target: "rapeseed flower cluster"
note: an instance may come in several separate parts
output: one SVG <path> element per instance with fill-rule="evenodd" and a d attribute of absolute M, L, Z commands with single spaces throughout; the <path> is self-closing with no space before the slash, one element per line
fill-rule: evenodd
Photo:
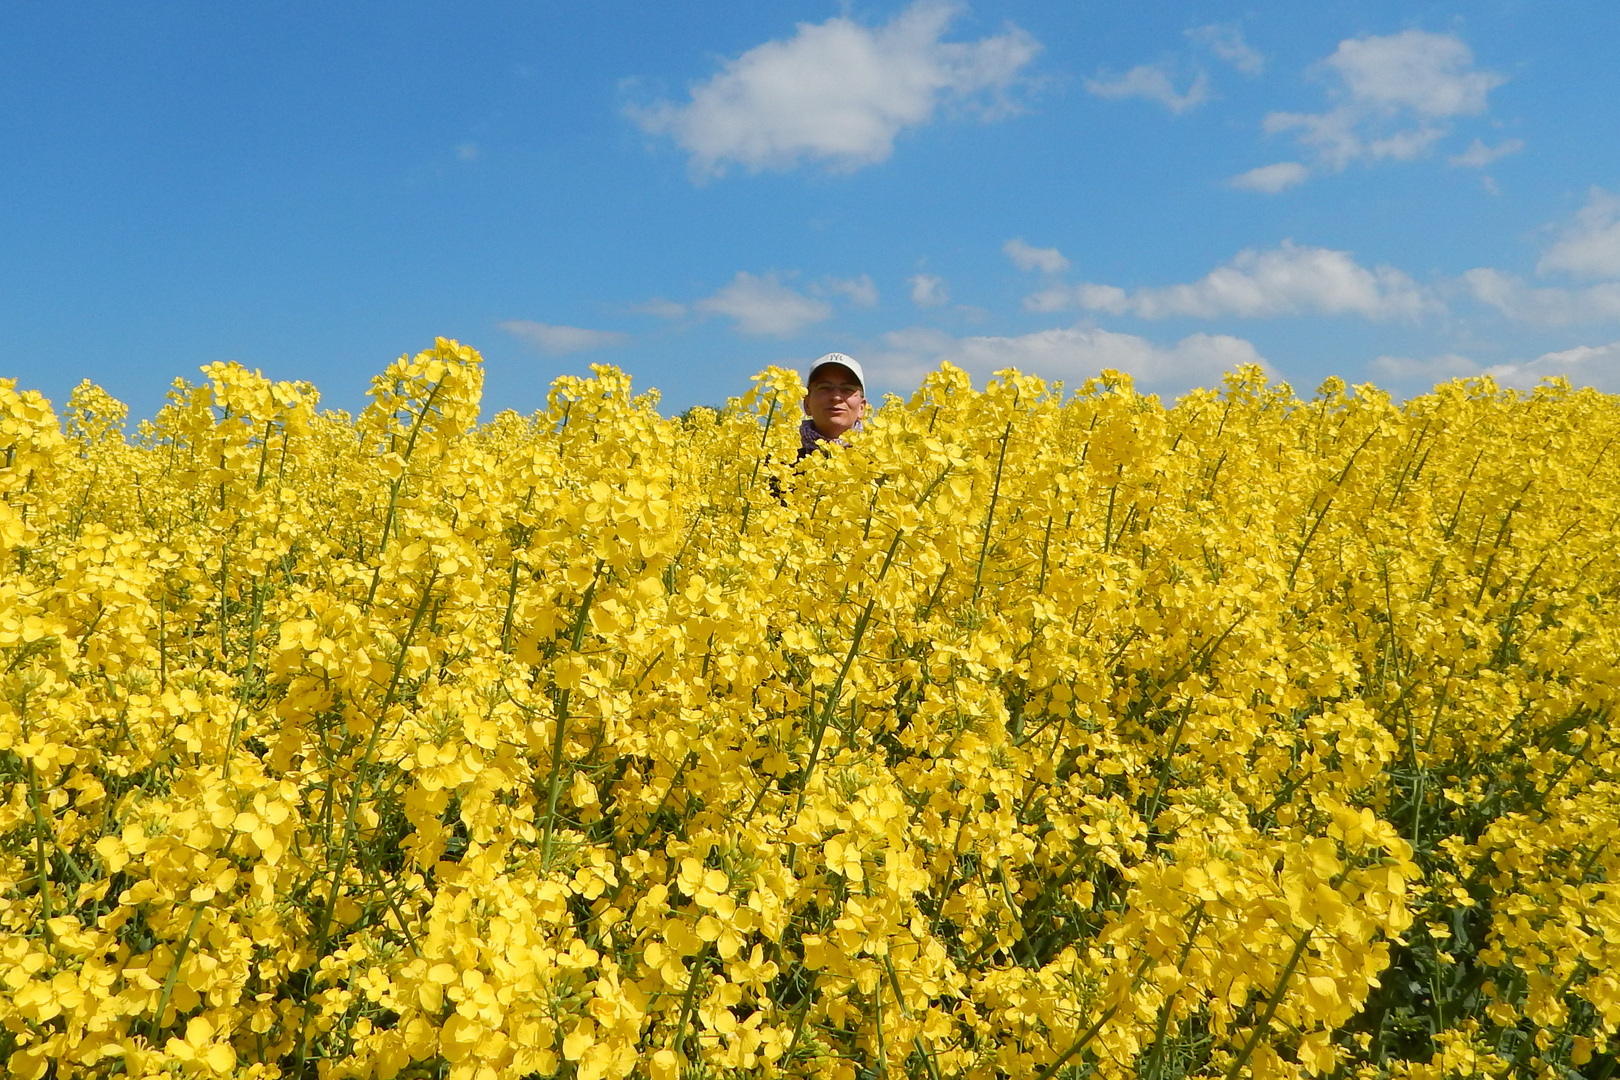
<path fill-rule="evenodd" d="M 217 363 L 130 434 L 122 405 L 86 383 L 58 417 L 40 396 L 0 382 L 0 1055 L 9 1076 L 503 1078 L 856 1077 L 1560 1077 L 1613 1070 L 1620 1024 L 1620 897 L 1616 896 L 1620 408 L 1612 397 L 1552 384 L 1525 396 L 1465 380 L 1404 403 L 1332 381 L 1306 401 L 1251 368 L 1167 407 L 1112 372 L 1072 390 L 1006 371 L 981 392 L 949 366 L 871 416 L 861 437 L 793 468 L 799 379 L 774 368 L 723 410 L 668 420 L 615 369 L 557 381 L 544 412 L 479 420 L 481 364 L 473 350 L 445 340 L 386 369 L 360 416 L 320 410 L 315 389 Z"/>

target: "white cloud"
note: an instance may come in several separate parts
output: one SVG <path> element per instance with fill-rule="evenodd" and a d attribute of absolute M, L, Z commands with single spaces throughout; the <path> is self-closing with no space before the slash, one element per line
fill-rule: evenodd
<path fill-rule="evenodd" d="M 1468 47 L 1455 37 L 1411 29 L 1394 35 L 1345 40 L 1326 62 L 1343 80 L 1352 100 L 1387 110 L 1409 109 L 1421 115 L 1436 118 L 1484 113 L 1488 92 L 1506 80 L 1490 71 L 1473 70 L 1473 56 Z"/>
<path fill-rule="evenodd" d="M 1574 221 L 1563 229 L 1559 238 L 1543 255 L 1536 267 L 1538 274 L 1561 271 L 1578 277 L 1595 278 L 1620 277 L 1620 198 L 1594 186 L 1590 191 L 1587 205 L 1577 212 Z"/>
<path fill-rule="evenodd" d="M 1275 194 L 1301 183 L 1309 177 L 1309 169 L 1297 162 L 1280 162 L 1270 165 L 1259 167 L 1233 177 L 1228 182 L 1230 186 L 1244 190 Z"/>
<path fill-rule="evenodd" d="M 856 278 L 826 278 L 819 284 L 812 287 L 812 291 L 819 295 L 843 295 L 857 307 L 875 307 L 879 300 L 879 293 L 870 276 L 863 274 Z"/>
<path fill-rule="evenodd" d="M 1041 47 L 1031 35 L 1015 27 L 968 44 L 941 40 L 960 7 L 949 0 L 916 0 L 887 24 L 871 29 L 843 16 L 818 24 L 800 23 L 793 38 L 769 41 L 726 63 L 719 73 L 693 89 L 688 104 L 662 102 L 649 108 L 631 108 L 628 113 L 646 132 L 670 135 L 690 156 L 694 176 L 721 175 L 731 163 L 751 171 L 789 169 L 807 161 L 822 161 L 835 171 L 851 171 L 888 159 L 899 131 L 930 121 L 941 104 L 960 104 L 990 119 L 1014 111 L 1008 95 Z"/>
<path fill-rule="evenodd" d="M 656 297 L 648 301 L 630 306 L 632 311 L 642 314 L 646 314 L 668 319 L 682 318 L 688 310 L 686 305 L 660 297 Z"/>
<path fill-rule="evenodd" d="M 935 307 L 942 306 L 949 302 L 949 294 L 944 280 L 936 275 L 918 274 L 908 280 L 911 287 L 911 300 L 917 307 Z"/>
<path fill-rule="evenodd" d="M 1249 341 L 1225 335 L 1193 334 L 1166 348 L 1137 336 L 1078 325 L 1012 337 L 980 336 L 957 338 L 938 330 L 918 328 L 885 334 L 883 340 L 888 350 L 863 361 L 876 380 L 895 386 L 918 383 L 923 375 L 947 361 L 981 378 L 1009 366 L 1045 378 L 1077 383 L 1108 368 L 1127 372 L 1146 387 L 1158 387 L 1177 392 L 1218 382 L 1223 374 L 1241 364 L 1267 364 Z"/>
<path fill-rule="evenodd" d="M 1067 306 L 1150 319 L 1178 316 L 1211 317 L 1223 316 L 1264 317 L 1300 314 L 1357 314 L 1371 319 L 1412 318 L 1438 306 L 1408 275 L 1388 266 L 1364 269 L 1347 252 L 1296 245 L 1286 240 L 1277 248 L 1263 251 L 1245 250 L 1198 281 L 1159 288 L 1142 288 L 1130 293 L 1120 287 L 1090 283 L 1037 293 L 1025 300 L 1026 309 L 1048 311 Z"/>
<path fill-rule="evenodd" d="M 1476 299 L 1497 309 L 1510 319 L 1553 326 L 1620 320 L 1620 282 L 1605 282 L 1583 289 L 1534 287 L 1511 275 L 1489 268 L 1476 268 L 1466 272 L 1462 279 Z"/>
<path fill-rule="evenodd" d="M 1434 383 L 1458 377 L 1466 377 L 1480 374 L 1480 366 L 1466 357 L 1452 353 L 1426 358 L 1414 358 L 1383 355 L 1370 362 L 1369 367 L 1380 376 L 1402 382 Z"/>
<path fill-rule="evenodd" d="M 1528 361 L 1516 361 L 1483 367 L 1469 358 L 1455 354 L 1442 354 L 1425 360 L 1383 355 L 1370 363 L 1369 368 L 1385 377 L 1402 382 L 1436 383 L 1454 378 L 1488 375 L 1504 386 L 1522 390 L 1531 389 L 1545 379 L 1562 376 L 1576 386 L 1592 386 L 1608 393 L 1620 392 L 1620 341 L 1598 346 L 1582 346 L 1544 353 Z"/>
<path fill-rule="evenodd" d="M 545 353 L 554 356 L 628 344 L 632 340 L 631 336 L 623 333 L 547 324 L 528 320 L 510 320 L 498 324 L 499 328 L 517 337 Z"/>
<path fill-rule="evenodd" d="M 1299 142 L 1314 149 L 1325 166 L 1339 171 L 1355 160 L 1413 160 L 1448 133 L 1444 126 L 1427 123 L 1397 131 L 1384 137 L 1369 137 L 1365 132 L 1372 126 L 1354 109 L 1342 108 L 1321 114 L 1272 113 L 1265 118 L 1264 127 L 1268 134 L 1297 129 Z"/>
<path fill-rule="evenodd" d="M 1315 149 L 1325 166 L 1340 170 L 1354 160 L 1413 160 L 1450 131 L 1447 121 L 1455 117 L 1477 115 L 1486 111 L 1488 92 L 1506 80 L 1494 72 L 1475 69 L 1472 51 L 1456 37 L 1412 29 L 1392 35 L 1343 40 L 1321 66 L 1337 83 L 1332 92 L 1340 103 L 1325 113 L 1274 112 L 1265 117 L 1266 132 L 1297 131 L 1299 142 Z"/>
<path fill-rule="evenodd" d="M 732 281 L 711 296 L 697 302 L 693 307 L 702 313 L 723 315 L 735 321 L 738 332 L 748 335 L 790 337 L 810 325 L 831 318 L 833 308 L 824 301 L 806 296 L 780 283 L 774 273 L 756 276 L 741 270 Z"/>
<path fill-rule="evenodd" d="M 1064 284 L 1053 284 L 1025 297 L 1023 305 L 1026 310 L 1037 312 L 1052 312 L 1068 310 L 1077 306 L 1077 287 Z"/>
<path fill-rule="evenodd" d="M 1620 393 L 1620 341 L 1600 346 L 1582 346 L 1560 351 L 1546 353 L 1528 362 L 1492 366 L 1484 371 L 1504 385 L 1521 389 L 1531 389 L 1544 378 L 1563 376 L 1576 386 L 1592 386 L 1606 393 Z"/>
<path fill-rule="evenodd" d="M 470 141 L 459 144 L 455 147 L 455 152 L 458 159 L 464 161 L 471 161 L 477 159 L 480 153 L 479 143 Z"/>
<path fill-rule="evenodd" d="M 1534 286 L 1514 275 L 1490 268 L 1475 268 L 1464 273 L 1462 280 L 1475 299 L 1497 309 L 1510 319 L 1551 326 L 1620 321 L 1620 279 L 1620 243 L 1620 197 L 1593 186 L 1585 206 L 1559 230 L 1556 238 L 1545 250 L 1536 267 L 1537 275 L 1562 274 L 1589 279 L 1606 279 L 1583 288 Z"/>
<path fill-rule="evenodd" d="M 1211 24 L 1188 29 L 1185 34 L 1189 39 L 1206 45 L 1216 56 L 1230 64 L 1239 71 L 1249 75 L 1257 75 L 1263 71 L 1265 63 L 1263 55 L 1246 43 L 1239 28 L 1234 24 Z"/>
<path fill-rule="evenodd" d="M 1201 71 L 1184 93 L 1177 93 L 1169 75 L 1161 65 L 1139 65 L 1115 79 L 1104 78 L 1102 74 L 1085 82 L 1086 89 L 1094 95 L 1107 98 L 1140 97 L 1159 102 L 1172 112 L 1178 115 L 1201 104 L 1208 99 L 1208 79 Z"/>
<path fill-rule="evenodd" d="M 1448 164 L 1461 167 L 1482 168 L 1502 158 L 1522 151 L 1526 145 L 1523 140 L 1515 138 L 1505 140 L 1495 146 L 1488 146 L 1476 136 L 1466 151 L 1448 158 Z"/>
<path fill-rule="evenodd" d="M 1027 243 L 1021 238 L 1014 238 L 1004 244 L 1002 250 L 1012 261 L 1017 268 L 1026 272 L 1036 270 L 1050 274 L 1060 273 L 1068 268 L 1071 263 L 1055 248 L 1037 248 Z"/>

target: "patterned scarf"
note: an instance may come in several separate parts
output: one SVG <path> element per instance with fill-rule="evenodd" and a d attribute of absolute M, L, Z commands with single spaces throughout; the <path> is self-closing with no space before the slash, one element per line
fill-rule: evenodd
<path fill-rule="evenodd" d="M 835 442 L 839 445 L 846 446 L 848 436 L 861 431 L 863 426 L 861 420 L 857 420 L 853 428 L 842 437 L 835 439 L 830 439 L 824 435 L 816 428 L 812 419 L 806 417 L 801 423 L 799 431 L 801 438 L 800 458 L 815 450 L 824 442 Z"/>

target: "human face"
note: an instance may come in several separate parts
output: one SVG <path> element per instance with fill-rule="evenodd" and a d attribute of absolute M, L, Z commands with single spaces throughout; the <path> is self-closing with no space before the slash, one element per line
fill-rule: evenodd
<path fill-rule="evenodd" d="M 852 371 L 840 364 L 827 364 L 816 371 L 803 402 L 803 408 L 821 434 L 832 439 L 840 438 L 855 426 L 864 414 L 865 402 L 861 385 Z"/>

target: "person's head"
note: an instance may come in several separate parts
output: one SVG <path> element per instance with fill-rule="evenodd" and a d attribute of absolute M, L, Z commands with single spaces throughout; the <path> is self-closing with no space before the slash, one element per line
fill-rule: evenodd
<path fill-rule="evenodd" d="M 864 413 L 865 405 L 863 372 L 858 362 L 841 353 L 830 353 L 818 359 L 811 367 L 806 378 L 807 393 L 803 401 L 803 410 L 823 436 L 836 440 L 854 428 Z"/>

